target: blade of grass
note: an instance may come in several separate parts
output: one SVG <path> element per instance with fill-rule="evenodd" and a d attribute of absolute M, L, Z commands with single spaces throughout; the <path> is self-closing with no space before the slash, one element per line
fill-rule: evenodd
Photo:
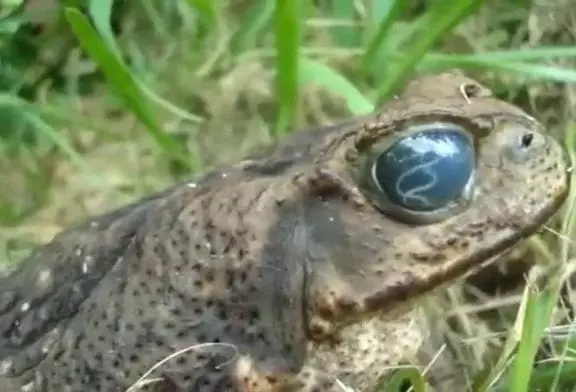
<path fill-rule="evenodd" d="M 205 119 L 186 110 L 169 101 L 158 95 L 139 80 L 134 76 L 133 78 L 138 85 L 142 93 L 144 94 L 154 103 L 175 115 L 192 123 L 199 123 L 204 121 Z"/>
<path fill-rule="evenodd" d="M 507 71 L 515 74 L 519 74 L 536 79 L 538 79 L 568 83 L 576 83 L 576 70 L 564 69 L 552 66 L 537 65 L 521 63 L 491 63 L 482 64 L 486 67 Z"/>
<path fill-rule="evenodd" d="M 113 140 L 118 137 L 116 133 L 110 131 L 108 123 L 91 117 L 84 116 L 57 105 L 52 105 L 45 103 L 39 104 L 35 102 L 31 102 L 23 99 L 13 94 L 0 93 L 0 106 L 11 106 L 26 111 L 31 111 L 37 113 L 43 118 L 47 119 L 48 122 L 55 121 L 65 121 L 73 125 L 85 128 L 89 128 L 95 131 L 100 132 Z"/>
<path fill-rule="evenodd" d="M 564 142 L 572 170 L 570 173 L 571 178 L 569 191 L 567 199 L 565 203 L 566 209 L 564 213 L 564 219 L 562 220 L 560 233 L 571 238 L 573 235 L 576 223 L 576 194 L 575 190 L 576 186 L 574 168 L 576 164 L 576 125 L 572 121 L 566 128 L 564 136 Z M 568 333 L 559 363 L 555 367 L 555 376 L 552 383 L 552 390 L 560 390 L 560 384 L 571 381 L 573 385 L 576 384 L 576 379 L 567 375 L 574 374 L 574 363 L 567 363 L 566 359 L 568 355 L 569 350 L 573 353 L 576 346 L 576 340 L 574 336 L 575 327 L 574 320 L 568 328 Z M 560 239 L 560 261 L 564 263 L 569 263 L 570 253 L 573 246 L 572 241 Z M 531 381 L 531 386 L 537 381 L 534 376 Z M 538 374 L 538 380 L 542 375 Z"/>
<path fill-rule="evenodd" d="M 453 28 L 476 10 L 483 2 L 483 0 L 462 0 L 458 1 L 448 0 L 431 3 L 428 13 L 428 19 L 430 23 L 427 23 L 424 30 L 417 31 L 405 41 L 414 43 L 406 49 L 401 49 L 406 55 L 390 68 L 390 72 L 383 78 L 382 84 L 378 87 L 377 96 L 377 103 L 387 100 L 392 96 L 397 88 L 405 83 L 409 77 L 414 67 L 422 58 L 429 49 L 439 42 L 442 37 Z"/>
<path fill-rule="evenodd" d="M 501 353 L 495 365 L 487 371 L 482 373 L 474 382 L 474 392 L 486 392 L 491 391 L 493 386 L 498 384 L 498 391 L 503 390 L 511 392 L 525 392 L 529 382 L 535 355 L 540 341 L 550 321 L 555 306 L 558 301 L 562 284 L 572 270 L 563 264 L 550 273 L 547 283 L 543 289 L 539 291 L 535 289 L 537 279 L 535 273 L 530 275 L 526 285 L 515 323 L 509 334 Z M 501 377 L 511 363 L 512 369 L 505 379 Z M 531 272 L 535 272 L 534 268 Z"/>
<path fill-rule="evenodd" d="M 120 50 L 112 30 L 111 21 L 112 9 L 114 0 L 91 0 L 90 5 L 89 12 L 94 22 L 96 29 L 105 41 L 109 48 L 113 50 L 118 59 L 122 58 Z M 134 75 L 131 76 L 140 89 L 150 100 L 176 115 L 186 119 L 192 122 L 200 122 L 202 119 L 178 107 L 170 102 L 159 96 L 148 88 L 145 84 Z"/>
<path fill-rule="evenodd" d="M 361 36 L 359 30 L 359 26 L 349 25 L 351 26 L 334 26 L 330 27 L 330 33 L 339 47 L 354 47 L 359 45 Z M 353 1 L 333 1 L 328 4 L 329 9 L 328 14 L 332 19 L 343 22 L 350 22 L 351 24 L 358 21 L 355 5 Z"/>
<path fill-rule="evenodd" d="M 299 77 L 299 81 L 301 85 L 312 83 L 324 87 L 333 93 L 344 98 L 351 113 L 355 115 L 360 115 L 369 113 L 374 110 L 374 106 L 365 95 L 364 95 L 349 81 L 342 75 L 333 69 L 319 62 L 302 56 L 300 60 L 301 70 Z"/>
<path fill-rule="evenodd" d="M 114 34 L 111 27 L 111 23 L 112 11 L 114 0 L 90 0 L 88 6 L 88 11 L 92 19 L 96 29 L 104 40 L 110 49 L 114 51 L 116 56 L 121 56 L 121 53 L 116 41 Z"/>
<path fill-rule="evenodd" d="M 385 386 L 382 384 L 376 388 L 376 392 L 399 392 L 406 391 L 406 382 L 408 381 L 412 388 L 408 391 L 415 392 L 425 392 L 428 390 L 423 377 L 416 368 L 404 368 L 396 371 Z"/>
<path fill-rule="evenodd" d="M 491 63 L 492 67 L 495 68 L 515 73 L 515 74 L 519 73 L 534 78 L 567 83 L 576 83 L 576 70 L 564 69 L 551 66 L 538 65 L 519 63 Z"/>
<path fill-rule="evenodd" d="M 151 2 L 147 0 L 140 0 L 139 3 L 143 13 L 150 22 L 155 34 L 163 40 L 168 41 L 170 40 L 172 35 L 166 26 L 170 23 L 166 20 L 168 15 L 162 15 L 161 12 L 156 5 Z"/>
<path fill-rule="evenodd" d="M 30 110 L 27 110 L 18 105 L 14 107 L 19 110 L 26 121 L 35 129 L 42 133 L 67 156 L 71 163 L 77 167 L 85 176 L 90 181 L 95 184 L 99 183 L 99 177 L 85 162 L 80 155 L 69 142 L 67 138 L 63 136 L 43 120 L 40 115 Z M 0 105 L 6 104 L 10 105 L 14 104 L 14 101 L 5 101 L 0 103 Z"/>
<path fill-rule="evenodd" d="M 576 380 L 573 378 L 576 373 L 576 364 L 573 358 L 570 362 L 566 362 L 561 365 L 554 363 L 548 365 L 542 366 L 535 370 L 532 378 L 530 384 L 528 391 L 574 391 L 576 386 Z M 505 392 L 504 390 L 500 392 Z"/>
<path fill-rule="evenodd" d="M 217 8 L 218 2 L 211 0 L 186 0 L 189 7 L 194 10 L 200 15 L 200 19 L 207 30 L 211 30 L 217 22 L 218 13 Z"/>
<path fill-rule="evenodd" d="M 576 70 L 560 68 L 553 66 L 525 63 L 512 61 L 492 60 L 484 58 L 476 58 L 473 56 L 456 56 L 452 58 L 449 56 L 438 56 L 435 54 L 430 57 L 426 56 L 421 63 L 421 68 L 431 71 L 437 71 L 443 69 L 457 68 L 468 69 L 497 69 L 512 72 L 533 78 L 568 83 L 576 83 Z"/>
<path fill-rule="evenodd" d="M 569 158 L 572 170 L 570 174 L 571 176 L 570 187 L 567 199 L 565 203 L 566 209 L 564 215 L 565 217 L 562 222 L 561 233 L 571 237 L 575 231 L 576 225 L 576 171 L 574 170 L 576 165 L 576 123 L 572 122 L 566 127 L 564 138 L 564 145 Z M 563 262 L 569 262 L 570 253 L 574 245 L 571 241 L 565 240 L 561 240 L 560 259 Z"/>
<path fill-rule="evenodd" d="M 528 297 L 521 338 L 512 368 L 510 387 L 510 392 L 523 392 L 528 390 L 530 380 L 535 357 L 540 342 L 549 323 L 558 300 L 564 275 L 559 278 L 553 279 L 550 285 L 540 292 L 532 291 L 529 293 Z"/>
<path fill-rule="evenodd" d="M 145 126 L 150 134 L 165 153 L 187 167 L 192 168 L 198 167 L 198 161 L 186 154 L 177 142 L 163 131 L 151 111 L 146 98 L 124 62 L 109 49 L 81 12 L 72 8 L 65 8 L 65 14 L 66 18 L 78 40 L 82 46 L 100 67 L 107 79 L 109 87 L 120 97 L 124 103 Z"/>
<path fill-rule="evenodd" d="M 274 2 L 270 1 L 256 1 L 247 12 L 239 30 L 235 33 L 231 40 L 230 46 L 232 51 L 235 53 L 241 53 L 250 48 L 256 46 L 259 36 L 265 30 L 271 25 L 275 9 Z"/>
<path fill-rule="evenodd" d="M 486 392 L 491 391 L 491 387 L 495 385 L 505 372 L 510 363 L 517 348 L 522 333 L 521 329 L 524 322 L 524 315 L 528 300 L 529 291 L 528 286 L 525 286 L 524 293 L 516 317 L 513 327 L 509 331 L 508 336 L 496 362 L 492 367 L 480 372 L 474 381 L 473 392 Z"/>
<path fill-rule="evenodd" d="M 3 0 L 0 4 L 0 19 L 4 20 L 6 18 L 10 17 L 12 13 L 16 13 L 19 9 L 21 10 L 26 7 L 23 3 L 23 0 Z"/>
<path fill-rule="evenodd" d="M 362 67 L 363 71 L 366 75 L 370 73 L 379 51 L 390 30 L 398 18 L 404 11 L 408 3 L 400 0 L 392 0 L 387 2 L 389 5 L 378 26 L 376 33 L 368 41 L 362 60 Z"/>
<path fill-rule="evenodd" d="M 561 390 L 561 386 L 567 382 L 576 385 L 576 380 L 573 376 L 576 368 L 574 354 L 576 346 L 576 324 L 572 321 L 570 324 L 562 326 L 556 326 L 548 329 L 547 336 L 548 341 L 552 340 L 556 340 L 554 348 L 560 350 L 559 356 L 550 359 L 547 364 L 542 365 L 535 368 L 530 382 L 531 390 L 534 384 L 540 383 L 544 380 L 548 379 L 548 385 L 552 386 L 551 390 Z M 562 337 L 557 336 L 558 328 L 564 330 Z M 561 345 L 557 343 L 558 337 L 562 341 Z"/>
<path fill-rule="evenodd" d="M 500 51 L 482 52 L 466 55 L 438 53 L 433 52 L 425 54 L 424 59 L 427 63 L 460 63 L 464 64 L 478 62 L 521 62 L 543 60 L 549 60 L 552 58 L 565 58 L 576 57 L 576 46 L 556 46 L 554 47 L 540 47 L 527 49 Z"/>
<path fill-rule="evenodd" d="M 546 380 L 546 376 L 554 375 L 554 379 L 545 386 L 552 385 L 552 390 L 560 390 L 566 383 L 571 384 L 572 390 L 576 384 L 576 380 L 573 375 L 576 368 L 574 361 L 574 349 L 576 346 L 576 340 L 574 337 L 576 326 L 572 319 L 572 323 L 567 326 L 552 327 L 548 335 L 554 335 L 554 331 L 564 330 L 564 346 L 558 362 L 550 371 L 542 370 L 532 377 L 531 382 L 531 389 L 536 384 Z M 560 232 L 563 235 L 572 239 L 576 223 L 576 174 L 574 170 L 576 163 L 576 124 L 572 122 L 565 127 L 564 142 L 572 170 L 570 173 L 571 179 L 568 197 L 565 203 L 566 208 L 563 215 Z M 560 239 L 560 250 L 559 254 L 560 262 L 565 263 L 569 263 L 573 246 L 572 240 Z M 568 352 L 570 352 L 573 358 L 569 358 Z"/>
<path fill-rule="evenodd" d="M 8 17 L 10 18 L 0 19 L 0 34 L 12 35 L 16 33 L 27 20 L 25 18 L 17 17 Z M 1 42 L 0 45 L 1 48 Z"/>
<path fill-rule="evenodd" d="M 296 118 L 298 100 L 299 48 L 304 17 L 304 6 L 301 0 L 277 0 L 274 17 L 275 29 L 276 71 L 276 87 L 280 106 L 279 115 L 275 131 L 275 136 L 285 133 L 288 128 L 293 125 Z"/>

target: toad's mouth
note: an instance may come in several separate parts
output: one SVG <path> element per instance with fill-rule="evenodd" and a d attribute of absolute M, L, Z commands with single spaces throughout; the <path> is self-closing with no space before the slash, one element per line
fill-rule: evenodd
<path fill-rule="evenodd" d="M 489 247 L 478 250 L 475 254 L 453 260 L 446 266 L 430 273 L 423 277 L 405 273 L 394 285 L 388 285 L 383 289 L 369 295 L 364 300 L 364 309 L 369 312 L 380 312 L 395 308 L 399 305 L 405 304 L 456 281 L 464 278 L 493 263 L 502 257 L 504 253 L 512 248 L 520 242 L 536 233 L 545 226 L 562 205 L 567 198 L 569 186 L 567 186 L 564 192 L 559 193 L 552 203 L 546 208 L 542 209 L 531 221 L 520 229 L 514 231 L 514 233 L 504 237 Z"/>

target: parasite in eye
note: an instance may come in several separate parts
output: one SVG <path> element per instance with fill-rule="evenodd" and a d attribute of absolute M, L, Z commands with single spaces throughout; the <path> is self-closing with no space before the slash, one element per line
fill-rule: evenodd
<path fill-rule="evenodd" d="M 459 129 L 443 128 L 436 128 L 411 134 L 398 140 L 385 151 L 377 156 L 372 167 L 372 178 L 377 187 L 386 194 L 387 198 L 393 203 L 407 209 L 417 211 L 432 211 L 443 207 L 459 198 L 466 190 L 474 172 L 475 166 L 475 154 L 472 142 L 468 136 Z"/>

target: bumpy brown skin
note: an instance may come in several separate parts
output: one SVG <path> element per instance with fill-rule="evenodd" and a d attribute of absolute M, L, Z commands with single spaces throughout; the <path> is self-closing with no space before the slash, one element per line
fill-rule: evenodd
<path fill-rule="evenodd" d="M 0 280 L 0 391 L 88 392 L 125 390 L 158 361 L 179 350 L 199 345 L 161 365 L 148 379 L 157 379 L 137 390 L 176 391 L 341 391 L 340 382 L 361 391 L 369 391 L 387 367 L 415 357 L 420 342 L 425 338 L 425 325 L 418 323 L 418 299 L 489 262 L 495 256 L 537 230 L 561 206 L 568 188 L 567 163 L 559 144 L 545 136 L 537 122 L 516 107 L 493 98 L 488 90 L 456 72 L 416 79 L 401 96 L 385 105 L 376 115 L 293 135 L 266 155 L 210 173 L 195 183 L 183 184 L 65 232 L 24 261 L 10 276 Z M 375 207 L 370 193 L 361 186 L 357 174 L 369 146 L 400 136 L 408 125 L 440 120 L 463 125 L 476 140 L 477 175 L 472 205 L 429 224 L 396 220 Z"/>

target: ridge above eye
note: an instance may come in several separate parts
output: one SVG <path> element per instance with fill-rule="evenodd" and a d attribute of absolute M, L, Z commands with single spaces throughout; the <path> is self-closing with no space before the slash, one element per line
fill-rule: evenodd
<path fill-rule="evenodd" d="M 408 128 L 407 133 L 385 146 L 375 146 L 366 174 L 376 192 L 376 203 L 388 210 L 399 209 L 416 214 L 427 213 L 446 208 L 469 196 L 474 177 L 476 158 L 473 140 L 463 128 L 454 124 L 446 123 L 429 123 Z"/>

